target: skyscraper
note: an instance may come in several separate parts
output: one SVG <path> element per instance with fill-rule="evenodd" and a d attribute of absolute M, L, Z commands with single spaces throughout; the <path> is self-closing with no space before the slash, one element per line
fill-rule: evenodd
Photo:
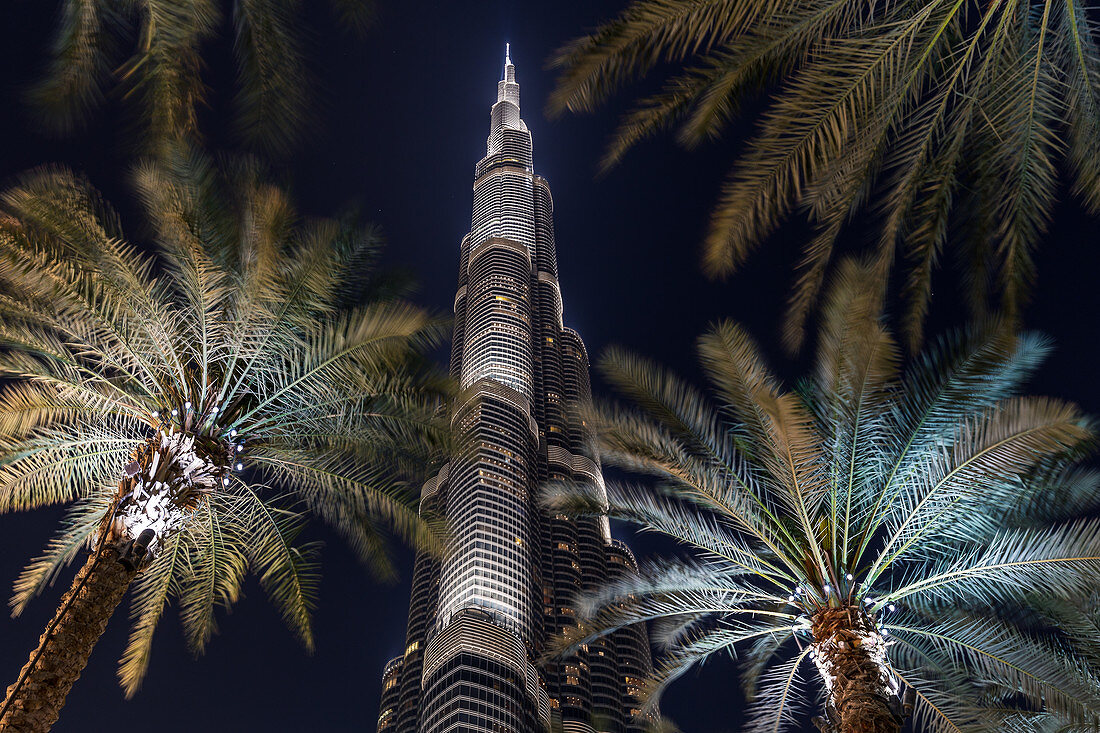
<path fill-rule="evenodd" d="M 644 730 L 649 719 L 639 713 L 635 692 L 652 667 L 645 627 L 627 629 L 582 648 L 577 655 L 547 664 L 538 663 L 546 640 L 576 622 L 572 600 L 578 591 L 637 569 L 627 546 L 612 539 L 606 518 L 574 518 L 547 513 L 538 506 L 537 487 L 548 481 L 584 482 L 602 493 L 603 480 L 589 430 L 571 407 L 590 398 L 588 355 L 578 334 L 563 326 L 553 227 L 553 205 L 548 182 L 534 172 L 531 135 L 521 117 L 515 70 L 508 53 L 492 109 L 486 155 L 475 166 L 471 228 L 462 240 L 450 371 L 461 390 L 452 409 L 452 422 L 469 446 L 424 485 L 420 511 L 443 513 L 453 531 L 443 560 L 422 554 L 416 560 L 405 652 L 385 666 L 378 730 L 387 733 L 444 733 L 464 731 L 531 733 L 560 724 L 564 731 L 622 733 Z"/>

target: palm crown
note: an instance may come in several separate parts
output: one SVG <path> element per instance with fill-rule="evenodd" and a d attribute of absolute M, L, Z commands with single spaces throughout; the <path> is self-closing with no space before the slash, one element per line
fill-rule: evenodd
<path fill-rule="evenodd" d="M 904 376 L 899 374 L 898 349 L 881 321 L 871 269 L 846 262 L 826 303 L 814 374 L 792 392 L 783 391 L 745 330 L 730 321 L 718 324 L 700 340 L 700 357 L 718 404 L 658 367 L 622 351 L 611 350 L 601 364 L 608 379 L 633 400 L 635 407 L 602 407 L 595 416 L 606 457 L 622 467 L 657 476 L 661 492 L 619 483 L 608 487 L 611 514 L 684 543 L 690 557 L 666 560 L 583 599 L 584 620 L 558 647 L 567 648 L 631 623 L 657 619 L 668 650 L 655 690 L 716 652 L 726 650 L 743 658 L 752 705 L 747 730 L 773 731 L 798 720 L 810 687 L 826 694 L 826 728 L 839 731 L 897 731 L 909 704 L 923 731 L 977 730 L 994 727 L 1012 712 L 1020 694 L 1044 714 L 1073 722 L 1095 721 L 1099 703 L 1094 638 L 1077 649 L 1070 630 L 1096 623 L 1078 603 L 1100 583 L 1100 521 L 1074 519 L 1097 502 L 1098 476 L 1070 465 L 1090 437 L 1089 426 L 1073 406 L 1052 399 L 1014 396 L 1046 351 L 1043 340 L 991 328 L 943 340 L 925 352 Z M 551 493 L 550 502 L 577 511 L 600 511 L 602 502 L 565 487 Z"/>
<path fill-rule="evenodd" d="M 758 130 L 733 168 L 714 209 L 705 245 L 705 265 L 712 274 L 726 274 L 738 267 L 756 245 L 797 208 L 806 211 L 817 232 L 805 245 L 787 327 L 788 344 L 796 345 L 846 224 L 869 209 L 878 228 L 877 259 L 882 270 L 901 259 L 908 304 L 905 327 L 915 346 L 929 300 L 931 271 L 950 241 L 969 268 L 966 291 L 978 311 L 987 306 L 992 285 L 1009 317 L 1016 311 L 1032 274 L 1031 250 L 1044 232 L 1057 195 L 1059 170 L 1063 160 L 1073 188 L 1093 214 L 1100 210 L 1100 31 L 1084 5 L 1073 2 L 1032 1 L 836 2 L 829 0 L 637 0 L 617 18 L 560 50 L 553 63 L 564 69 L 551 108 L 586 112 L 605 100 L 613 90 L 652 70 L 675 70 L 659 93 L 644 99 L 623 121 L 603 163 L 609 167 L 638 141 L 677 125 L 679 139 L 690 147 L 720 135 L 751 92 L 775 91 Z"/>
<path fill-rule="evenodd" d="M 219 0 L 67 0 L 62 4 L 60 25 L 53 46 L 51 64 L 45 77 L 32 91 L 32 100 L 47 126 L 66 133 L 85 121 L 87 115 L 101 105 L 115 83 L 125 96 L 136 96 L 153 146 L 185 136 L 194 137 L 198 130 L 198 108 L 208 95 L 202 76 L 204 47 L 225 24 L 224 3 Z M 239 87 L 235 100 L 237 130 L 248 140 L 274 152 L 285 152 L 305 127 L 309 109 L 299 7 L 295 0 L 242 0 L 232 3 L 232 29 Z M 363 29 L 373 19 L 373 0 L 330 0 L 344 28 Z M 128 58 L 121 50 L 138 39 Z"/>
<path fill-rule="evenodd" d="M 302 219 L 281 190 L 264 182 L 259 166 L 244 160 L 217 171 L 204 158 L 177 154 L 170 162 L 142 166 L 135 184 L 155 237 L 155 255 L 123 241 L 116 214 L 85 181 L 59 169 L 33 172 L 2 198 L 6 216 L 0 223 L 0 372 L 8 379 L 0 389 L 0 512 L 71 503 L 59 533 L 18 579 L 12 604 L 16 614 L 85 546 L 114 546 L 121 561 L 138 571 L 133 592 L 133 628 L 119 674 L 128 694 L 135 692 L 148 665 L 152 634 L 169 596 L 177 596 L 189 643 L 200 651 L 215 628 L 214 608 L 235 603 L 247 571 L 254 571 L 271 600 L 307 646 L 311 646 L 310 610 L 317 584 L 316 545 L 295 543 L 307 510 L 334 527 L 379 573 L 389 571 L 384 538 L 393 532 L 420 543 L 433 541 L 402 481 L 439 439 L 431 419 L 443 386 L 417 356 L 439 330 L 426 313 L 390 296 L 368 274 L 378 243 L 371 229 L 348 222 Z"/>

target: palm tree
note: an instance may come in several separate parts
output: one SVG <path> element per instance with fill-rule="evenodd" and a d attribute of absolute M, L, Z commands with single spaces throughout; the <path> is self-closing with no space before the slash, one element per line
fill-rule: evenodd
<path fill-rule="evenodd" d="M 258 165 L 245 161 L 217 170 L 206 159 L 179 153 L 172 161 L 140 166 L 135 183 L 155 241 L 155 255 L 125 242 L 115 213 L 86 181 L 64 170 L 36 170 L 3 195 L 0 222 L 0 503 L 0 513 L 69 503 L 59 533 L 17 579 L 12 605 L 16 615 L 87 546 L 91 553 L 4 702 L 0 731 L 48 731 L 114 609 L 131 586 L 133 627 L 118 674 L 128 697 L 137 691 L 148 665 L 153 632 L 170 597 L 177 597 L 189 645 L 201 652 L 215 629 L 215 609 L 236 603 L 246 573 L 253 571 L 290 628 L 312 648 L 310 613 L 318 581 L 315 543 L 297 543 L 306 511 L 329 523 L 379 574 L 390 572 L 383 539 L 390 532 L 432 548 L 436 530 L 422 522 L 404 480 L 438 440 L 432 419 L 442 386 L 418 355 L 434 339 L 439 327 L 425 312 L 388 295 L 367 269 L 378 251 L 374 231 L 350 221 L 308 220 L 296 214 L 284 191 L 266 182 Z"/>
<path fill-rule="evenodd" d="M 920 731 L 991 730 L 1005 717 L 1033 719 L 1037 713 L 1096 724 L 1100 703 L 1096 638 L 1072 634 L 1087 623 L 1059 623 L 1057 615 L 1100 585 L 1100 520 L 1076 518 L 1100 504 L 1100 475 L 1071 466 L 1093 435 L 1076 407 L 1053 399 L 1015 396 L 1048 348 L 1042 339 L 992 327 L 944 339 L 924 352 L 905 375 L 899 373 L 899 348 L 883 326 L 873 267 L 848 262 L 838 267 L 838 280 L 825 303 L 815 371 L 793 391 L 783 391 L 746 331 L 728 320 L 713 327 L 699 342 L 701 362 L 718 403 L 646 360 L 612 349 L 601 362 L 604 375 L 634 403 L 631 407 L 603 406 L 594 415 L 606 457 L 627 470 L 655 476 L 659 491 L 628 484 L 609 485 L 610 513 L 681 543 L 688 555 L 651 563 L 636 579 L 626 579 L 581 599 L 581 624 L 557 645 L 564 650 L 635 622 L 656 620 L 655 636 L 668 646 L 652 687 L 653 695 L 690 667 L 723 650 L 742 659 L 749 698 L 747 731 L 774 731 L 795 722 L 817 690 L 824 696 L 824 729 L 845 733 L 898 731 L 909 706 Z M 558 509 L 601 512 L 602 501 L 563 486 L 548 498 Z"/>
<path fill-rule="evenodd" d="M 919 343 L 933 269 L 950 241 L 966 268 L 966 290 L 976 313 L 981 313 L 997 290 L 1004 314 L 1014 318 L 1033 276 L 1031 251 L 1046 230 L 1062 168 L 1089 212 L 1100 214 L 1100 28 L 1085 6 L 1070 0 L 900 2 L 834 0 L 635 0 L 620 16 L 562 48 L 551 63 L 563 69 L 550 109 L 590 112 L 615 90 L 657 69 L 672 71 L 660 91 L 643 100 L 624 118 L 602 163 L 610 168 L 637 142 L 675 126 L 679 141 L 690 148 L 720 136 L 753 93 L 771 93 L 758 129 L 733 167 L 714 207 L 704 247 L 705 270 L 720 277 L 735 271 L 762 240 L 797 209 L 806 213 L 816 232 L 804 247 L 785 332 L 788 345 L 797 347 L 839 242 L 852 221 L 876 235 L 875 256 L 883 274 L 899 259 L 907 305 L 904 327 L 914 349 Z"/>
<path fill-rule="evenodd" d="M 197 108 L 206 98 L 207 90 L 202 78 L 204 48 L 225 26 L 225 2 L 210 0 L 65 0 L 47 74 L 31 91 L 31 100 L 46 127 L 65 134 L 80 126 L 99 107 L 114 87 L 122 96 L 137 96 L 151 151 L 182 136 L 194 139 L 198 134 Z M 286 152 L 309 122 L 309 95 L 302 49 L 300 8 L 297 0 L 237 0 L 231 4 L 232 40 L 237 67 L 236 128 L 243 138 L 272 152 Z M 374 11 L 374 0 L 330 0 L 342 27 L 360 31 L 370 24 Z"/>

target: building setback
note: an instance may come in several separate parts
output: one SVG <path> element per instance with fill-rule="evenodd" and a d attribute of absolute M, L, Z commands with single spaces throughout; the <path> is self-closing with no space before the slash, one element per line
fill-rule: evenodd
<path fill-rule="evenodd" d="M 548 182 L 534 172 L 531 135 L 521 118 L 515 68 L 508 55 L 493 107 L 486 155 L 475 167 L 471 231 L 462 239 L 450 372 L 461 387 L 451 417 L 468 446 L 423 487 L 421 511 L 443 513 L 453 532 L 443 561 L 421 553 L 415 563 L 405 652 L 385 665 L 378 733 L 444 733 L 472 731 L 527 733 L 553 728 L 571 733 L 631 733 L 644 730 L 652 720 L 639 712 L 635 694 L 652 667 L 645 627 L 629 628 L 587 645 L 575 656 L 547 664 L 539 662 L 546 641 L 576 620 L 572 602 L 577 592 L 638 569 L 627 546 L 611 538 L 606 518 L 573 518 L 547 513 L 538 506 L 537 487 L 552 481 L 582 482 L 603 491 L 603 478 L 590 431 L 570 407 L 590 399 L 589 361 L 578 333 L 563 326 L 553 227 L 553 205 Z"/>

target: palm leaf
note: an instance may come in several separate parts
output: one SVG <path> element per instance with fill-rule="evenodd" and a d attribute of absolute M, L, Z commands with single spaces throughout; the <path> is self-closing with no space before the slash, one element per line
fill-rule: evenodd
<path fill-rule="evenodd" d="M 178 569 L 183 563 L 184 543 L 177 536 L 157 558 L 153 564 L 140 575 L 133 585 L 131 608 L 132 629 L 123 655 L 119 662 L 118 677 L 127 697 L 133 697 L 140 688 L 151 658 L 153 633 L 167 604 Z"/>

